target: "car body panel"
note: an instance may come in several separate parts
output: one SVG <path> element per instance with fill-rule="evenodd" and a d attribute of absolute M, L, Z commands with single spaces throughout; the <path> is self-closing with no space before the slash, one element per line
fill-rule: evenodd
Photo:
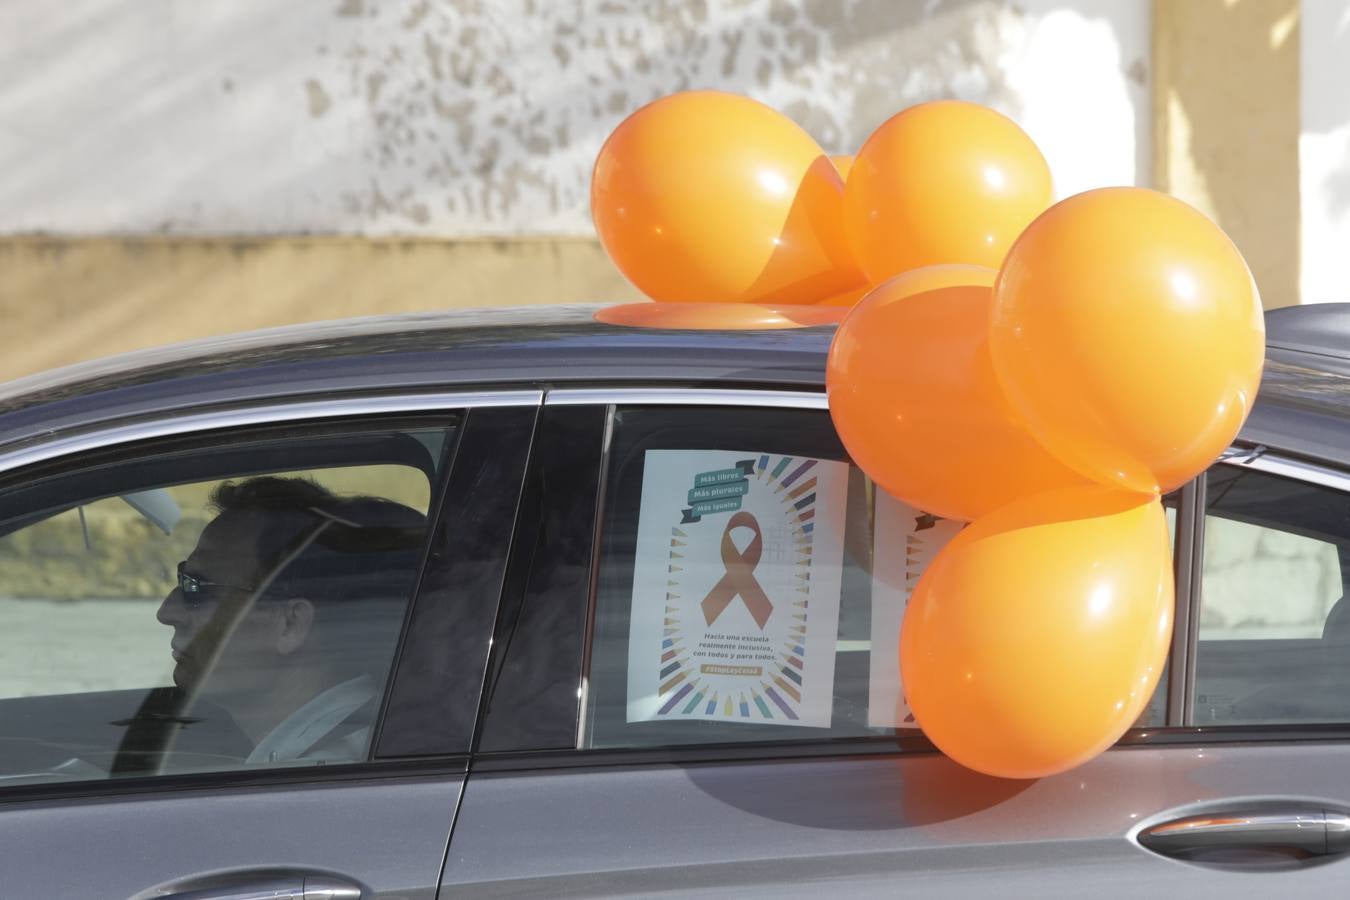
<path fill-rule="evenodd" d="M 0 452 L 90 427 L 196 409 L 366 392 L 593 382 L 774 384 L 823 390 L 823 361 L 833 329 L 821 327 L 791 331 L 731 332 L 643 331 L 598 324 L 588 308 L 562 308 L 545 317 L 535 311 L 499 311 L 493 315 L 384 318 L 331 326 L 317 340 L 304 328 L 277 329 L 250 337 L 205 341 L 170 350 L 136 353 L 0 385 Z"/>
<path fill-rule="evenodd" d="M 440 448 L 442 463 L 431 485 L 425 562 L 409 608 L 370 753 L 376 762 L 169 774 L 145 778 L 25 785 L 0 790 L 0 838 L 9 859 L 29 862 L 7 865 L 0 896 L 116 897 L 191 896 L 195 898 L 270 896 L 299 879 L 330 878 L 362 888 L 364 897 L 434 898 L 462 785 L 517 503 L 542 391 L 504 393 L 456 392 L 414 397 L 399 393 L 328 398 L 325 414 L 369 429 L 392 411 L 398 423 L 455 423 L 455 437 Z M 306 453 L 303 404 L 278 402 L 243 417 L 165 417 L 88 432 L 73 459 L 56 457 L 10 475 L 11 492 L 22 493 L 35 467 L 54 480 L 96 472 L 106 480 L 109 457 L 148 478 L 161 441 L 208 443 L 222 462 L 231 458 L 235 438 L 282 429 Z M 0 454 L 0 464 L 39 449 L 31 446 Z M 461 606 L 469 606 L 477 619 L 448 618 Z M 24 722 L 14 722 L 8 740 L 22 741 Z M 459 641 L 459 652 L 445 653 L 445 634 Z M 102 705 L 102 723 L 125 726 Z M 275 466 L 297 464 L 272 454 Z"/>
<path fill-rule="evenodd" d="M 1295 889 L 1334 890 L 1350 882 L 1350 860 L 1281 873 L 1223 872 L 1153 856 L 1131 839 L 1141 824 L 1206 803 L 1281 801 L 1350 807 L 1350 742 L 1304 729 L 1252 740 L 1174 727 L 1169 745 L 1138 734 L 1080 769 L 1036 782 L 1007 782 L 971 774 L 926 747 L 875 742 L 845 756 L 830 747 L 686 748 L 650 753 L 477 754 L 466 780 L 451 771 L 430 779 L 357 774 L 261 786 L 237 783 L 152 790 L 0 796 L 0 844 L 9 851 L 4 893 L 19 896 L 126 896 L 201 874 L 261 867 L 345 873 L 354 859 L 372 859 L 365 883 L 377 896 L 431 897 L 439 877 L 445 896 L 817 894 L 830 888 L 868 896 L 1043 896 L 1217 893 L 1238 897 Z M 708 387 L 806 393 L 822 399 L 831 327 L 762 332 L 688 332 L 618 328 L 595 323 L 592 307 L 397 317 L 276 330 L 135 354 L 0 386 L 0 460 L 75 436 L 213 411 L 396 393 L 610 387 L 679 388 L 690 404 Z M 1350 361 L 1314 333 L 1273 326 L 1262 392 L 1239 440 L 1247 453 L 1271 450 L 1349 468 Z M 442 874 L 442 854 L 461 786 L 464 791 Z M 493 671 L 504 648 L 494 646 L 486 664 Z"/>
<path fill-rule="evenodd" d="M 48 440 L 64 433 L 192 410 L 264 403 L 285 398 L 320 398 L 378 390 L 429 390 L 470 387 L 608 384 L 741 385 L 824 391 L 824 359 L 834 330 L 832 326 L 746 332 L 637 329 L 601 324 L 593 316 L 599 305 L 414 314 L 285 327 L 129 353 L 0 384 L 0 452 Z M 1300 328 L 1275 328 L 1274 322 L 1294 321 L 1282 310 L 1269 313 L 1272 335 L 1262 393 L 1243 434 L 1258 443 L 1282 436 L 1287 449 L 1298 452 L 1304 439 L 1302 430 L 1279 431 L 1290 415 L 1308 417 L 1312 431 L 1318 431 L 1317 415 L 1350 405 L 1350 358 L 1310 341 Z M 1309 436 L 1309 451 L 1326 449 L 1330 442 Z"/>
<path fill-rule="evenodd" d="M 1132 836 L 1141 825 L 1206 804 L 1240 807 L 1254 801 L 1350 808 L 1350 789 L 1337 775 L 1350 761 L 1350 748 L 1335 739 L 1302 746 L 1277 740 L 1207 748 L 1202 731 L 1168 730 L 1181 746 L 1148 746 L 1154 735 L 1135 731 L 1127 743 L 1070 772 L 1028 783 L 984 777 L 960 768 L 918 739 L 856 741 L 849 757 L 831 757 L 830 746 L 680 747 L 606 751 L 476 754 L 451 843 L 443 885 L 451 896 L 795 896 L 815 895 L 826 884 L 859 896 L 1075 896 L 1088 884 L 1105 896 L 1221 890 L 1233 896 L 1266 896 L 1273 883 L 1331 890 L 1350 877 L 1350 861 L 1279 873 L 1226 872 L 1164 858 L 1140 848 Z M 565 399 L 649 403 L 654 395 L 614 387 Z M 1329 437 L 1336 418 L 1327 411 L 1269 404 L 1273 423 L 1283 414 L 1325 421 Z M 709 396 L 708 403 L 756 404 L 756 394 L 732 391 L 735 397 Z M 797 400 L 760 394 L 765 406 Z M 508 697 L 520 693 L 508 682 L 493 688 Z"/>
<path fill-rule="evenodd" d="M 263 883 L 262 871 L 334 873 L 346 878 L 360 859 L 360 884 L 366 898 L 434 899 L 450 818 L 462 785 L 462 776 L 400 781 L 373 780 L 364 784 L 324 783 L 299 786 L 198 790 L 0 805 L 0 845 L 4 861 L 0 891 L 5 897 L 104 900 L 156 895 L 153 891 L 206 875 L 259 872 L 249 883 Z"/>
<path fill-rule="evenodd" d="M 1031 782 L 979 776 L 934 753 L 807 760 L 783 760 L 474 773 L 467 784 L 443 882 L 447 896 L 648 896 L 656 894 L 743 896 L 812 896 L 831 889 L 853 896 L 967 897 L 1182 896 L 1267 897 L 1279 890 L 1342 890 L 1350 880 L 1350 859 L 1288 872 L 1226 872 L 1182 863 L 1147 852 L 1129 839 L 1134 830 L 1162 814 L 1205 802 L 1276 797 L 1339 805 L 1350 803 L 1350 785 L 1343 776 L 1350 752 L 1337 745 L 1273 745 L 1238 747 L 1131 747 L 1115 749 L 1072 771 Z"/>

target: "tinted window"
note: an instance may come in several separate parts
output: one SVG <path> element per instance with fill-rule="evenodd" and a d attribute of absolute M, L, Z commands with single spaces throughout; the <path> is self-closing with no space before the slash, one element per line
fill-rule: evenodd
<path fill-rule="evenodd" d="M 0 784 L 356 761 L 367 758 L 376 718 L 426 545 L 428 512 L 453 426 L 445 424 L 220 438 L 20 481 L 0 498 Z"/>
<path fill-rule="evenodd" d="M 1350 663 L 1350 610 L 1342 600 L 1350 545 L 1350 497 L 1331 488 L 1232 466 L 1217 466 L 1208 474 L 1201 615 L 1197 654 L 1195 724 L 1350 721 L 1350 692 L 1346 692 L 1346 668 Z"/>
<path fill-rule="evenodd" d="M 792 740 L 912 733 L 914 724 L 899 681 L 898 629 L 909 594 L 928 563 L 963 524 L 930 516 L 878 491 L 847 458 L 824 411 L 747 409 L 628 409 L 616 413 L 601 532 L 601 550 L 583 740 L 585 746 L 634 746 L 702 742 Z M 1162 689 L 1143 723 L 1161 721 Z"/>

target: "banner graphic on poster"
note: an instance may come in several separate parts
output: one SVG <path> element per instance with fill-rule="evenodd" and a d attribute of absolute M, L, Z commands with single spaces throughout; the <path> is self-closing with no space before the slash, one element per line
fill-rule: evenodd
<path fill-rule="evenodd" d="M 936 517 L 911 507 L 878 488 L 875 501 L 871 636 L 868 709 L 868 727 L 893 728 L 918 728 L 903 695 L 899 658 L 899 632 L 907 602 L 916 583 L 938 551 L 964 527 L 964 522 Z"/>
<path fill-rule="evenodd" d="M 645 455 L 630 624 L 627 718 L 629 722 L 690 719 L 829 727 L 831 718 L 848 470 L 847 463 L 754 452 L 650 450 Z"/>

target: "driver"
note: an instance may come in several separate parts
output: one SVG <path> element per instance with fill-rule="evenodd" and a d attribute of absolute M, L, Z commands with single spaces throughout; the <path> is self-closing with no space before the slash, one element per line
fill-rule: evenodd
<path fill-rule="evenodd" d="M 353 761 L 365 759 L 384 680 L 412 589 L 426 527 L 425 516 L 408 507 L 375 497 L 340 497 L 303 478 L 260 477 L 217 486 L 210 499 L 219 515 L 208 524 L 191 554 L 178 567 L 178 583 L 157 610 L 158 621 L 172 627 L 173 682 L 193 701 L 204 700 L 226 710 L 253 745 L 247 763 L 265 764 L 293 761 Z"/>

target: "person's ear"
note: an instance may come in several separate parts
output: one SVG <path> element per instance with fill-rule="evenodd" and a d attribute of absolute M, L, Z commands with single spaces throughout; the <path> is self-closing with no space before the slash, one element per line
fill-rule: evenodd
<path fill-rule="evenodd" d="M 281 607 L 281 628 L 277 636 L 277 650 L 284 655 L 292 653 L 304 644 L 312 628 L 314 617 L 314 604 L 305 598 L 294 598 L 284 601 Z"/>

